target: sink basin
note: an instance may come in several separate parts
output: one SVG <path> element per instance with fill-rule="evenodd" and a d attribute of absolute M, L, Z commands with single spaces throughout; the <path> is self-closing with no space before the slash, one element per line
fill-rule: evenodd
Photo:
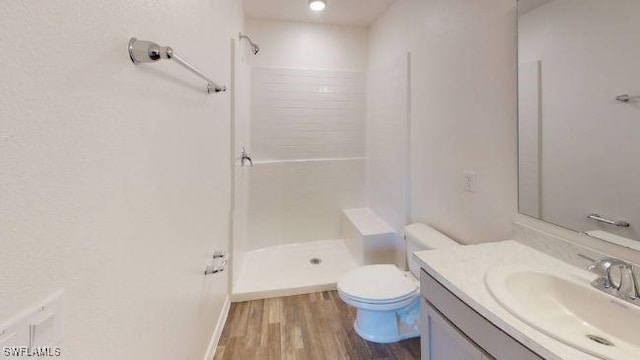
<path fill-rule="evenodd" d="M 543 333 L 563 343 L 600 358 L 609 359 L 640 359 L 640 308 L 622 301 L 591 287 L 590 283 L 595 277 L 585 271 L 563 272 L 559 274 L 554 274 L 547 271 L 538 271 L 528 268 L 503 266 L 494 268 L 486 273 L 485 282 L 490 292 L 497 301 L 514 316 Z"/>

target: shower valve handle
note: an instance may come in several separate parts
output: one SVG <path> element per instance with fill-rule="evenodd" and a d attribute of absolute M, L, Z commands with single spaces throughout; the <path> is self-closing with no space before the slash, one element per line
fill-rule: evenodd
<path fill-rule="evenodd" d="M 241 166 L 245 167 L 244 166 L 246 161 L 248 161 L 251 167 L 253 167 L 252 159 L 251 158 L 244 147 L 242 147 L 241 155 L 239 159 L 240 159 Z"/>

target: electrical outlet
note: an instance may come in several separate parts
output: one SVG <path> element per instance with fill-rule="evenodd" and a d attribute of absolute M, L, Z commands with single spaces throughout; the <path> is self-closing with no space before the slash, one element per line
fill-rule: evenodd
<path fill-rule="evenodd" d="M 464 174 L 464 190 L 472 192 L 476 192 L 476 187 L 477 177 L 475 172 L 473 171 L 466 171 L 465 169 Z"/>

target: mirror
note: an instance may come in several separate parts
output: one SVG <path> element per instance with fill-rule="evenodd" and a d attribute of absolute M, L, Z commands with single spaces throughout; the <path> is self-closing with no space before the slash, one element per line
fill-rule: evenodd
<path fill-rule="evenodd" d="M 624 246 L 640 249 L 640 143 L 640 0 L 519 0 L 518 18 L 519 136 L 519 212 L 530 216 Z"/>

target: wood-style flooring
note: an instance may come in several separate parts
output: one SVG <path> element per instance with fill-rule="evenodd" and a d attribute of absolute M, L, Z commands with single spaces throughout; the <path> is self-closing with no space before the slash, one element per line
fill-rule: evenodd
<path fill-rule="evenodd" d="M 419 337 L 392 344 L 379 344 L 365 341 L 357 335 L 353 329 L 356 311 L 342 302 L 336 291 L 309 294 L 237 303 L 232 304 L 214 359 L 219 360 L 244 360 L 257 359 L 272 360 L 289 359 L 312 360 L 325 360 L 354 359 L 359 360 L 382 359 L 420 359 L 420 344 Z"/>

